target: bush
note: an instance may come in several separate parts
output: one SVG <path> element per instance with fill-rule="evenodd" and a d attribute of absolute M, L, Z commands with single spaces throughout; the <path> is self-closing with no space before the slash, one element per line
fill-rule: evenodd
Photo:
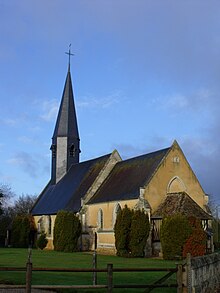
<path fill-rule="evenodd" d="M 118 213 L 115 226 L 115 244 L 118 256 L 143 257 L 147 239 L 149 235 L 150 226 L 149 221 L 148 215 L 145 214 L 144 211 L 136 210 L 138 211 L 131 210 L 126 206 Z"/>
<path fill-rule="evenodd" d="M 48 241 L 46 237 L 46 235 L 44 232 L 42 233 L 41 234 L 37 240 L 36 243 L 37 248 L 38 248 L 42 250 L 47 246 Z"/>
<path fill-rule="evenodd" d="M 80 221 L 76 215 L 72 212 L 64 211 L 59 211 L 57 214 L 54 227 L 54 250 L 59 251 L 70 252 L 77 251 L 78 249 L 78 244 L 77 246 L 79 235 L 80 237 L 82 229 Z"/>
<path fill-rule="evenodd" d="M 137 210 L 136 212 L 135 210 L 132 216 L 130 234 L 130 241 L 129 245 L 132 257 L 143 257 L 144 255 L 144 251 L 146 244 L 147 239 L 149 235 L 150 228 L 149 219 L 148 215 L 144 213 L 144 211 Z"/>
<path fill-rule="evenodd" d="M 11 223 L 11 219 L 9 215 L 6 215 L 4 214 L 0 216 L 0 247 L 6 246 L 5 245 L 5 240 L 7 233 L 8 228 L 9 230 L 9 226 Z"/>
<path fill-rule="evenodd" d="M 115 244 L 118 256 L 128 256 L 130 253 L 129 243 L 130 241 L 129 236 L 130 238 L 131 221 L 133 213 L 127 206 L 126 204 L 125 207 L 121 210 L 119 212 L 116 219 L 115 228 L 114 226 L 115 234 Z"/>
<path fill-rule="evenodd" d="M 183 247 L 183 257 L 186 257 L 187 253 L 190 253 L 193 257 L 197 256 L 201 256 L 205 254 L 206 250 L 206 241 L 207 237 L 205 232 L 202 227 L 200 220 L 199 220 L 195 218 L 190 218 L 189 221 L 192 228 L 192 232 L 188 239 L 186 241 Z"/>
<path fill-rule="evenodd" d="M 21 247 L 25 248 L 29 246 L 31 243 L 30 235 L 34 234 L 36 231 L 35 225 L 34 222 L 33 217 L 29 215 L 19 215 L 14 218 L 12 225 L 12 238 L 11 240 L 13 247 Z"/>
<path fill-rule="evenodd" d="M 177 258 L 182 257 L 182 252 L 183 246 L 186 241 L 191 234 L 192 232 L 192 228 L 186 216 L 180 214 L 176 214 L 176 215 L 169 216 L 163 219 L 161 227 L 160 235 L 161 241 L 162 250 L 164 259 L 173 259 Z"/>

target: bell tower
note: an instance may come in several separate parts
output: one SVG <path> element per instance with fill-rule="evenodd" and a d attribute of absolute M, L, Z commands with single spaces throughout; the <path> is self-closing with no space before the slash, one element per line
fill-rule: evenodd
<path fill-rule="evenodd" d="M 67 172 L 71 165 L 79 163 L 80 147 L 80 142 L 75 108 L 73 91 L 71 78 L 70 67 L 70 56 L 72 55 L 69 49 L 68 56 L 69 54 L 69 61 L 68 70 L 64 87 L 63 93 L 59 110 L 56 122 L 54 133 L 52 139 L 51 152 L 52 150 L 52 161 L 51 180 L 52 184 L 56 184 Z"/>

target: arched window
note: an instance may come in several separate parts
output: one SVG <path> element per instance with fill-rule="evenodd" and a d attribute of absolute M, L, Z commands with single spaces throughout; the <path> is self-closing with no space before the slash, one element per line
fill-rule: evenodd
<path fill-rule="evenodd" d="M 46 216 L 45 223 L 46 221 L 45 225 L 46 231 L 45 231 L 48 236 L 51 236 L 52 230 L 51 216 Z"/>
<path fill-rule="evenodd" d="M 42 232 L 46 233 L 47 236 L 51 236 L 52 230 L 52 225 L 51 216 L 47 215 L 43 215 L 38 221 L 38 233 L 44 233 Z"/>
<path fill-rule="evenodd" d="M 117 203 L 114 208 L 113 213 L 112 219 L 112 223 L 113 229 L 117 218 L 118 213 L 121 211 L 121 207 L 119 203 Z"/>
<path fill-rule="evenodd" d="M 103 229 L 103 213 L 102 209 L 99 209 L 98 214 L 98 229 Z"/>
<path fill-rule="evenodd" d="M 38 233 L 41 233 L 45 232 L 44 221 L 44 217 L 42 216 L 38 221 L 38 226 L 37 227 Z"/>
<path fill-rule="evenodd" d="M 72 144 L 69 149 L 69 153 L 70 157 L 75 157 L 75 152 L 76 150 L 74 144 Z"/>
<path fill-rule="evenodd" d="M 167 193 L 174 193 L 186 191 L 186 188 L 182 180 L 177 176 L 175 176 L 175 177 L 171 179 L 167 187 Z"/>

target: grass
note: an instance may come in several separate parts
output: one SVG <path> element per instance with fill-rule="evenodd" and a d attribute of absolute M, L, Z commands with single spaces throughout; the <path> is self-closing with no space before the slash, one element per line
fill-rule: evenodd
<path fill-rule="evenodd" d="M 33 267 L 68 268 L 92 268 L 92 253 L 66 253 L 51 251 L 42 251 L 34 249 L 32 252 L 32 257 Z M 124 258 L 113 256 L 97 255 L 98 268 L 106 268 L 108 263 L 112 263 L 114 268 L 136 268 L 140 267 L 153 268 L 175 267 L 175 261 L 165 261 L 160 259 L 138 258 Z M 71 285 L 92 284 L 92 273 L 67 273 L 37 272 L 33 272 L 32 280 L 32 284 L 37 285 Z M 114 273 L 113 276 L 114 284 L 149 284 L 153 283 L 164 275 L 164 272 L 124 272 L 120 273 Z M 25 267 L 27 259 L 28 253 L 27 249 L 4 248 L 0 248 L 0 267 Z M 23 284 L 25 283 L 25 272 L 0 272 L 0 283 Z M 153 293 L 165 292 L 176 292 L 176 288 L 161 288 L 152 290 Z M 114 292 L 144 292 L 144 289 L 114 289 Z M 98 284 L 106 284 L 106 273 L 98 273 Z M 62 292 L 96 292 L 93 290 L 82 290 L 78 291 L 74 290 L 62 290 Z M 174 273 L 167 282 L 172 283 L 176 283 L 176 277 Z M 98 292 L 105 292 L 105 290 L 101 291 Z"/>

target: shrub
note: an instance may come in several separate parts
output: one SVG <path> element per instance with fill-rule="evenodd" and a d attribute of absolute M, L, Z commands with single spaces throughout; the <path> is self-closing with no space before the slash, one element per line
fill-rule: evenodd
<path fill-rule="evenodd" d="M 130 209 L 126 206 L 118 213 L 114 229 L 115 231 L 115 244 L 118 256 L 143 257 L 147 239 L 149 235 L 150 225 L 148 216 L 144 212 L 139 210 L 135 211 Z"/>
<path fill-rule="evenodd" d="M 163 254 L 164 259 L 174 259 L 182 256 L 182 249 L 185 242 L 192 232 L 192 228 L 186 216 L 180 214 L 176 214 L 176 215 L 169 216 L 163 219 L 160 233 L 161 243 Z"/>
<path fill-rule="evenodd" d="M 15 247 L 28 247 L 31 243 L 30 239 L 30 235 L 34 234 L 36 231 L 35 225 L 34 222 L 33 217 L 29 215 L 19 215 L 15 217 L 12 224 L 12 245 Z"/>
<path fill-rule="evenodd" d="M 47 245 L 48 241 L 46 237 L 46 235 L 43 231 L 37 240 L 36 243 L 37 248 L 41 249 L 42 251 Z"/>
<path fill-rule="evenodd" d="M 0 247 L 5 246 L 5 240 L 7 233 L 8 228 L 9 230 L 9 225 L 11 224 L 11 220 L 10 216 L 6 214 L 6 215 L 4 214 L 0 216 Z"/>
<path fill-rule="evenodd" d="M 146 244 L 147 239 L 149 235 L 150 228 L 149 219 L 148 215 L 143 212 L 145 211 L 136 210 L 138 211 L 134 211 L 131 222 L 130 237 L 130 241 L 129 245 L 132 257 L 143 257 L 144 255 L 144 251 Z"/>
<path fill-rule="evenodd" d="M 54 249 L 57 251 L 71 252 L 79 250 L 78 249 L 78 244 L 77 246 L 79 235 L 80 237 L 82 229 L 80 221 L 76 215 L 72 212 L 64 211 L 59 211 L 57 214 L 54 227 Z"/>
<path fill-rule="evenodd" d="M 200 220 L 199 220 L 195 218 L 190 218 L 189 221 L 192 228 L 192 232 L 188 239 L 186 241 L 183 247 L 183 257 L 186 257 L 187 253 L 189 253 L 193 256 L 201 256 L 205 254 L 206 250 L 206 239 L 207 237 L 205 232 L 202 227 Z"/>
<path fill-rule="evenodd" d="M 129 236 L 130 238 L 131 221 L 133 213 L 127 206 L 126 204 L 125 207 L 121 210 L 119 212 L 116 219 L 115 228 L 114 226 L 115 234 L 115 244 L 118 256 L 128 256 L 130 253 L 129 243 L 130 241 Z"/>

